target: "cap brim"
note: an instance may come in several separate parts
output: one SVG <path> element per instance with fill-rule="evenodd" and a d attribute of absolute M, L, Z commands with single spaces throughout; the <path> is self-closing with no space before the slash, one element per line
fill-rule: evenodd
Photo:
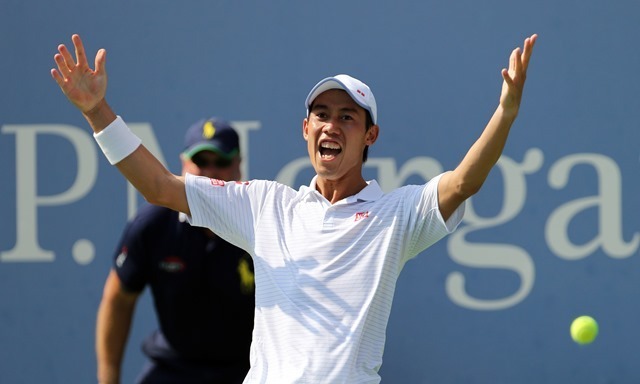
<path fill-rule="evenodd" d="M 200 152 L 205 150 L 217 153 L 219 155 L 228 159 L 234 157 L 238 152 L 237 148 L 228 153 L 224 151 L 217 146 L 213 144 L 209 143 L 202 143 L 191 147 L 183 152 L 183 155 L 188 158 L 192 158 L 196 154 Z"/>

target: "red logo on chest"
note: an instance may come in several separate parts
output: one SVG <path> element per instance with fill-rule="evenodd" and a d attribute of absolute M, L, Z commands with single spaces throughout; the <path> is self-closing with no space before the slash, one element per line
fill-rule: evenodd
<path fill-rule="evenodd" d="M 161 260 L 159 264 L 159 268 L 167 272 L 173 273 L 183 271 L 186 267 L 186 266 L 181 258 L 173 256 L 169 256 Z"/>
<path fill-rule="evenodd" d="M 369 216 L 369 211 L 365 211 L 363 212 L 359 212 L 355 214 L 355 218 L 354 221 L 358 221 L 362 219 L 368 218 Z"/>

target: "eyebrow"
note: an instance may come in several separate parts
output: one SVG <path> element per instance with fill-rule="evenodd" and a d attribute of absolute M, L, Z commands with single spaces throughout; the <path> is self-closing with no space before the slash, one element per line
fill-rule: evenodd
<path fill-rule="evenodd" d="M 310 112 L 313 112 L 319 109 L 322 110 L 327 110 L 330 108 L 326 105 L 313 103 L 311 107 Z M 343 107 L 338 109 L 341 112 L 352 112 L 357 114 L 358 110 L 357 108 L 353 107 Z"/>

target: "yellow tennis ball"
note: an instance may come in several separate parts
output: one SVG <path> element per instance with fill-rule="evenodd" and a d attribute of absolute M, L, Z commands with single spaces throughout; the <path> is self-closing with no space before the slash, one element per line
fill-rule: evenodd
<path fill-rule="evenodd" d="M 594 341 L 599 332 L 598 323 L 592 317 L 584 315 L 576 318 L 572 323 L 570 329 L 571 336 L 573 340 L 577 343 L 582 345 L 589 344 Z"/>

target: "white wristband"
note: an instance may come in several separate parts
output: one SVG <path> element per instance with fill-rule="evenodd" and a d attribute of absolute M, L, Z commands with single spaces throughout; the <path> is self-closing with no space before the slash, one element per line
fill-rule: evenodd
<path fill-rule="evenodd" d="M 115 120 L 104 129 L 98 133 L 94 133 L 94 138 L 109 161 L 113 166 L 136 150 L 141 143 L 141 139 L 132 132 L 120 116 L 117 116 L 116 120 Z"/>

